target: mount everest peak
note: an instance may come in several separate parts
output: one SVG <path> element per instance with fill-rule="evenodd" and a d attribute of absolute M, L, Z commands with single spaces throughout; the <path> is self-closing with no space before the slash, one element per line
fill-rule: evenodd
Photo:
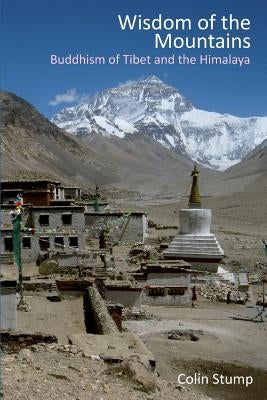
<path fill-rule="evenodd" d="M 150 136 L 169 149 L 187 156 L 207 167 L 223 170 L 241 161 L 246 155 L 267 138 L 267 117 L 259 117 L 241 118 L 226 114 L 221 114 L 198 109 L 175 88 L 166 84 L 154 75 L 135 81 L 130 81 L 113 88 L 105 90 L 83 103 L 63 109 L 52 118 L 52 122 L 71 133 L 85 140 L 93 133 L 102 135 L 108 138 L 114 135 L 122 139 L 131 134 L 137 133 Z"/>

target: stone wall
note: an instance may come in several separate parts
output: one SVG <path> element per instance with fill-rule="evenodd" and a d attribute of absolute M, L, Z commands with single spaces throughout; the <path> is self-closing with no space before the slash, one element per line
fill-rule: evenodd
<path fill-rule="evenodd" d="M 90 202 L 85 205 L 85 211 L 90 213 L 91 212 L 93 213 L 95 211 L 94 206 L 94 202 Z M 107 202 L 99 202 L 99 212 L 104 212 L 105 207 L 109 206 Z"/>
<path fill-rule="evenodd" d="M 69 236 L 78 236 L 78 246 L 81 251 L 85 248 L 84 235 L 84 215 L 82 207 L 77 207 L 77 210 L 73 207 L 67 208 L 69 207 L 50 207 L 42 209 L 42 208 L 33 209 L 34 221 L 34 226 L 36 231 L 44 233 L 38 233 L 38 236 L 49 236 L 50 246 L 51 249 L 55 249 L 54 241 L 54 237 L 60 236 L 64 238 L 64 246 L 69 247 Z M 63 225 L 62 220 L 62 216 L 64 213 L 68 213 L 72 214 L 72 221 L 71 225 Z M 41 214 L 49 214 L 49 226 L 44 226 L 40 225 L 39 220 Z M 47 229 L 57 231 L 52 235 L 46 233 Z"/>
<path fill-rule="evenodd" d="M 10 281 L 10 283 L 6 281 L 0 281 L 1 288 L 0 292 L 1 296 L 0 303 L 0 329 L 8 329 L 15 330 L 17 325 L 17 310 L 16 287 L 16 281 Z"/>
<path fill-rule="evenodd" d="M 1 205 L 1 223 L 3 227 L 7 227 L 5 225 L 7 224 L 12 231 L 12 221 L 10 213 L 11 212 L 15 210 L 15 206 L 13 205 Z M 26 217 L 24 214 L 22 217 L 22 221 L 26 221 Z"/>
<path fill-rule="evenodd" d="M 42 281 L 40 282 L 36 281 L 30 282 L 32 281 L 24 281 L 23 285 L 24 289 L 24 291 L 40 292 L 47 291 L 47 292 L 51 291 L 53 284 L 54 283 L 50 280 L 46 280 L 48 281 Z"/>
<path fill-rule="evenodd" d="M 2 330 L 0 331 L 1 337 L 1 346 L 4 351 L 11 352 L 19 352 L 22 348 L 26 348 L 39 343 L 56 343 L 58 338 L 54 335 L 50 335 L 44 334 L 37 332 L 14 332 Z"/>
<path fill-rule="evenodd" d="M 42 189 L 38 190 L 24 191 L 23 194 L 23 198 L 24 204 L 33 204 L 37 206 L 49 206 L 49 203 L 51 199 L 52 201 L 54 197 L 53 192 L 51 192 L 45 189 Z"/>
<path fill-rule="evenodd" d="M 12 252 L 6 251 L 5 246 L 5 238 L 8 238 L 12 246 L 12 234 L 13 230 L 11 217 L 10 214 L 11 211 L 14 211 L 15 208 L 14 205 L 10 205 L 12 206 L 2 206 L 1 209 L 1 225 L 0 250 L 0 254 L 11 254 L 12 256 Z M 26 213 L 22 215 L 22 226 L 24 226 L 26 222 L 27 218 L 27 217 Z M 25 256 L 26 255 L 27 262 L 28 260 L 28 254 L 26 250 Z M 24 249 L 22 249 L 23 253 L 24 255 Z M 24 232 L 23 234 L 22 232 L 22 236 L 24 236 Z"/>
<path fill-rule="evenodd" d="M 87 265 L 92 263 L 92 256 L 89 252 L 85 252 L 84 247 L 84 238 L 80 234 L 78 238 L 79 244 L 81 243 L 83 249 L 73 248 L 55 248 L 54 243 L 54 236 L 46 234 L 37 234 L 33 235 L 22 232 L 21 237 L 21 242 L 22 262 L 27 263 L 36 263 L 36 262 L 40 253 L 39 237 L 48 237 L 50 245 L 50 249 L 54 252 L 59 254 L 58 259 L 60 266 L 65 267 L 76 267 L 78 263 L 78 265 Z M 1 254 L 13 254 L 11 253 L 6 253 L 4 246 L 4 238 L 7 237 L 12 241 L 12 231 L 2 232 L 1 243 Z M 57 236 L 64 236 L 64 245 L 68 246 L 69 235 L 65 234 L 58 233 Z M 25 248 L 23 245 L 23 238 L 29 238 L 31 248 Z"/>
<path fill-rule="evenodd" d="M 116 325 L 110 315 L 107 308 L 105 302 L 100 295 L 97 289 L 93 286 L 88 288 L 84 297 L 84 312 L 86 329 L 88 333 L 105 334 L 118 333 L 118 329 Z"/>
<path fill-rule="evenodd" d="M 115 242 L 120 240 L 123 230 L 125 229 L 121 242 L 131 244 L 139 242 L 143 243 L 145 238 L 147 234 L 147 218 L 146 214 L 140 213 L 132 213 L 129 218 L 120 213 L 85 213 L 85 224 L 86 228 L 89 228 L 89 236 L 96 238 L 98 238 L 101 227 L 108 226 L 110 227 L 110 233 L 109 233 L 111 240 Z"/>
<path fill-rule="evenodd" d="M 76 267 L 81 266 L 88 267 L 91 266 L 92 268 L 95 262 L 93 259 L 93 254 L 89 252 L 90 251 L 86 252 L 76 251 L 78 252 L 66 253 L 62 253 L 58 255 L 57 259 L 60 268 L 69 267 Z"/>

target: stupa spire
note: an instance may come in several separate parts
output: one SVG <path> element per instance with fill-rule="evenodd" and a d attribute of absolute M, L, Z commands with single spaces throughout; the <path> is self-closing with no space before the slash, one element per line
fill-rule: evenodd
<path fill-rule="evenodd" d="M 201 199 L 198 186 L 198 180 L 199 170 L 198 170 L 196 165 L 194 165 L 194 168 L 191 174 L 192 178 L 192 182 L 191 193 L 189 199 L 189 205 L 188 203 L 189 208 L 201 208 Z"/>

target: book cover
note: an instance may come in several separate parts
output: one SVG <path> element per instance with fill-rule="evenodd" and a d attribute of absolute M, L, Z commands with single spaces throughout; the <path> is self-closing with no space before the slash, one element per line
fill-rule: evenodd
<path fill-rule="evenodd" d="M 202 0 L 141 2 L 68 0 L 64 1 L 1 0 L 1 237 L 1 398 L 50 399 L 205 399 L 224 400 L 264 398 L 266 391 L 266 303 L 267 241 L 266 218 L 267 179 L 266 40 L 267 4 L 261 1 Z"/>

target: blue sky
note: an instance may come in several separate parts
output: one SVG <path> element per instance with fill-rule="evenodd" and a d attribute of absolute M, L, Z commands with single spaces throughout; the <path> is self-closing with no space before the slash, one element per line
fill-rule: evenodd
<path fill-rule="evenodd" d="M 49 117 L 62 108 L 76 103 L 59 101 L 77 99 L 84 95 L 94 94 L 108 87 L 113 87 L 121 83 L 150 75 L 156 75 L 167 83 L 176 87 L 196 106 L 203 109 L 242 116 L 267 115 L 267 2 L 260 0 L 190 0 L 182 1 L 166 0 L 104 1 L 72 0 L 2 0 L 2 53 L 1 88 L 15 93 L 29 101 L 40 111 Z M 236 50 L 218 50 L 154 49 L 153 32 L 121 31 L 116 15 L 140 14 L 148 18 L 156 18 L 160 12 L 165 17 L 190 18 L 193 22 L 202 17 L 207 17 L 212 13 L 216 13 L 218 17 L 232 13 L 235 17 L 251 19 L 251 31 L 245 32 L 245 36 L 250 36 L 252 44 L 250 49 Z M 50 54 L 66 55 L 80 53 L 107 57 L 118 53 L 156 56 L 185 54 L 197 57 L 202 52 L 214 55 L 230 54 L 251 57 L 251 65 L 242 67 L 235 66 L 177 65 L 104 65 L 56 66 L 50 64 Z M 191 36 L 200 34 L 192 29 Z M 216 35 L 221 35 L 226 33 L 216 31 Z M 180 36 L 179 32 L 173 32 L 174 36 Z"/>

